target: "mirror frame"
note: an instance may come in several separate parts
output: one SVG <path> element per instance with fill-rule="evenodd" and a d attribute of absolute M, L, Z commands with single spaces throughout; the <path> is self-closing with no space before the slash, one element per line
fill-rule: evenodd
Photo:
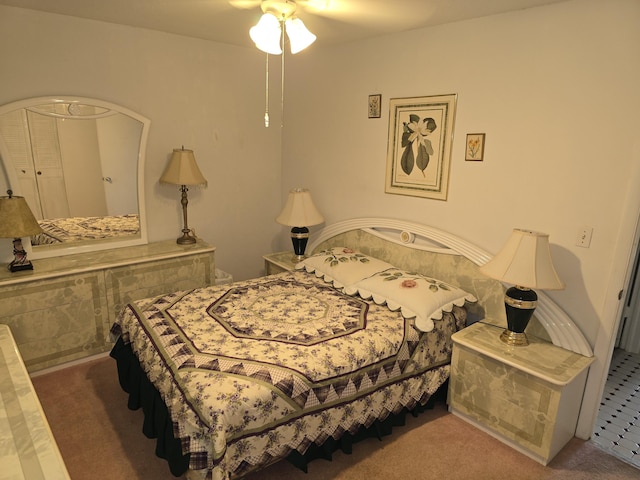
<path fill-rule="evenodd" d="M 85 243 L 77 245 L 54 245 L 43 248 L 33 248 L 29 242 L 24 242 L 29 255 L 33 259 L 54 257 L 79 253 L 99 251 L 136 245 L 143 245 L 148 243 L 146 217 L 144 179 L 146 152 L 148 137 L 151 121 L 140 114 L 120 105 L 110 102 L 93 98 L 61 95 L 63 96 L 48 96 L 29 98 L 13 102 L 0 106 L 0 116 L 15 110 L 30 108 L 46 104 L 59 104 L 64 103 L 96 106 L 109 110 L 101 115 L 107 115 L 111 112 L 116 112 L 132 118 L 142 123 L 136 170 L 138 211 L 140 228 L 140 234 L 137 238 L 120 240 L 116 238 L 103 241 L 96 240 L 95 243 Z M 0 173 L 4 173 L 7 188 L 11 188 L 15 195 L 22 194 L 17 176 L 14 169 L 5 167 L 3 159 L 9 157 L 4 148 L 4 144 L 0 141 Z"/>

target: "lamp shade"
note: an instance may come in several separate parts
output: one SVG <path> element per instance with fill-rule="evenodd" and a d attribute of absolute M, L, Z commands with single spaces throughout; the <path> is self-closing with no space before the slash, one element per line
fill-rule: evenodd
<path fill-rule="evenodd" d="M 256 25 L 250 29 L 250 36 L 257 48 L 269 54 L 278 55 L 282 53 L 282 50 L 280 45 L 281 35 L 281 26 L 279 21 L 272 13 L 264 13 Z"/>
<path fill-rule="evenodd" d="M 307 29 L 302 20 L 295 18 L 286 19 L 285 25 L 285 29 L 290 42 L 291 53 L 295 54 L 303 50 L 315 42 L 317 37 Z"/>
<path fill-rule="evenodd" d="M 19 196 L 4 196 L 0 198 L 0 238 L 20 238 L 37 234 L 42 232 L 41 228 L 30 209 L 25 199 Z"/>
<path fill-rule="evenodd" d="M 480 268 L 481 272 L 490 277 L 510 284 L 533 289 L 563 289 L 564 285 L 555 271 L 551 258 L 548 234 L 519 229 L 514 229 L 508 240 L 500 252 L 493 257 L 490 261 Z"/>
<path fill-rule="evenodd" d="M 165 183 L 179 185 L 206 185 L 207 181 L 203 176 L 197 165 L 193 151 L 182 148 L 183 149 L 174 149 L 169 164 L 160 179 L 160 183 Z"/>
<path fill-rule="evenodd" d="M 316 225 L 324 222 L 324 218 L 314 205 L 311 195 L 308 189 L 300 188 L 295 188 L 290 191 L 285 205 L 282 211 L 276 218 L 276 222 L 283 225 L 294 227 L 306 227 Z"/>

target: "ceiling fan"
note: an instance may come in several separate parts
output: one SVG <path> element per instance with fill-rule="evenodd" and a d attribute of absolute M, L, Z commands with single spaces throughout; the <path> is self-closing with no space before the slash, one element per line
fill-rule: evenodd
<path fill-rule="evenodd" d="M 236 8 L 245 9 L 253 9 L 261 6 L 263 10 L 272 6 L 272 4 L 288 4 L 288 6 L 283 6 L 279 8 L 291 8 L 295 11 L 297 7 L 301 7 L 303 9 L 309 9 L 311 13 L 316 12 L 321 12 L 327 10 L 331 4 L 331 0 L 229 0 L 229 3 Z"/>
<path fill-rule="evenodd" d="M 282 81 L 281 86 L 281 106 L 284 107 L 284 62 L 285 32 L 289 40 L 290 49 L 292 54 L 298 53 L 314 43 L 317 37 L 307 29 L 303 22 L 296 16 L 297 4 L 294 0 L 264 0 L 257 2 L 253 0 L 231 0 L 231 5 L 249 7 L 260 5 L 263 14 L 257 24 L 250 28 L 249 34 L 256 47 L 267 54 L 266 63 L 266 84 L 265 113 L 264 117 L 265 127 L 269 127 L 269 54 L 281 56 Z M 329 0 L 297 0 L 301 4 L 322 3 L 327 4 Z"/>
<path fill-rule="evenodd" d="M 426 2 L 422 0 L 403 0 L 401 9 L 396 1 L 385 0 L 227 0 L 231 6 L 239 9 L 248 10 L 262 8 L 264 13 L 267 9 L 282 9 L 291 8 L 297 16 L 303 17 L 305 21 L 316 22 L 322 18 L 340 23 L 343 27 L 373 28 L 391 31 L 399 26 L 407 28 L 414 28 L 420 25 L 424 20 L 432 15 L 437 7 L 437 3 L 444 0 Z M 336 27 L 335 22 L 331 27 Z"/>
<path fill-rule="evenodd" d="M 259 3 L 263 14 L 258 23 L 248 31 L 257 48 L 269 54 L 279 55 L 283 53 L 285 33 L 286 32 L 292 54 L 298 53 L 314 43 L 317 37 L 307 29 L 302 20 L 296 16 L 297 5 L 295 1 L 289 0 L 264 0 Z"/>
<path fill-rule="evenodd" d="M 416 16 L 411 8 L 399 8 L 388 0 L 228 0 L 230 5 L 236 8 L 247 10 L 261 8 L 263 14 L 258 23 L 249 29 L 249 35 L 258 49 L 267 53 L 266 64 L 265 126 L 269 127 L 269 55 L 281 55 L 281 108 L 284 109 L 284 95 L 285 33 L 289 40 L 290 51 L 294 54 L 306 48 L 316 40 L 316 35 L 310 32 L 299 17 L 300 13 L 314 25 L 312 28 L 321 27 L 323 22 L 321 17 L 332 22 L 325 32 L 341 28 L 366 30 L 374 28 L 391 29 L 397 24 L 411 25 Z M 424 0 L 405 0 L 405 7 L 419 2 L 423 5 Z"/>

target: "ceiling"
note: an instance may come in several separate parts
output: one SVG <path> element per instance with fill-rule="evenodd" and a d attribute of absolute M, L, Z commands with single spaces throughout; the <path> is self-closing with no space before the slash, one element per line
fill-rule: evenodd
<path fill-rule="evenodd" d="M 0 4 L 150 29 L 241 46 L 252 46 L 247 30 L 257 22 L 261 14 L 260 0 L 0 0 Z M 318 38 L 316 45 L 333 45 L 354 40 L 506 12 L 560 2 L 565 0 L 298 0 L 296 14 Z"/>

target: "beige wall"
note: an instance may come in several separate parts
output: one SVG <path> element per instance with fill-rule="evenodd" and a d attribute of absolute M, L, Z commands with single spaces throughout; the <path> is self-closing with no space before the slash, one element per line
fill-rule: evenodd
<path fill-rule="evenodd" d="M 495 254 L 515 226 L 550 233 L 553 258 L 567 289 L 548 293 L 572 317 L 595 348 L 598 358 L 592 370 L 588 403 L 595 409 L 617 317 L 617 294 L 622 287 L 640 209 L 640 51 L 640 2 L 632 0 L 579 0 L 398 34 L 317 51 L 288 62 L 287 85 L 304 85 L 304 89 L 290 89 L 286 98 L 282 190 L 301 184 L 310 188 L 328 223 L 357 216 L 385 216 L 427 223 L 463 237 Z M 448 201 L 384 194 L 389 98 L 457 93 L 458 97 Z M 485 162 L 464 162 L 466 133 L 486 132 Z M 367 95 L 380 93 L 383 97 L 382 119 L 367 119 Z M 594 228 L 590 249 L 575 246 L 577 233 L 584 224 Z"/>
<path fill-rule="evenodd" d="M 568 288 L 549 295 L 572 316 L 595 348 L 598 359 L 592 368 L 581 426 L 589 431 L 608 364 L 618 305 L 616 297 L 623 284 L 640 209 L 640 147 L 639 143 L 640 79 L 640 3 L 634 0 L 575 0 L 559 4 L 393 35 L 331 48 L 318 44 L 288 61 L 282 152 L 280 127 L 263 129 L 264 57 L 257 51 L 136 29 L 0 6 L 0 59 L 3 65 L 0 104 L 28 97 L 65 93 L 114 101 L 152 119 L 146 167 L 147 209 L 151 241 L 177 237 L 181 227 L 177 190 L 156 183 L 174 147 L 193 148 L 210 188 L 190 191 L 189 224 L 204 238 L 218 247 L 216 262 L 238 280 L 260 274 L 262 253 L 291 247 L 285 229 L 273 222 L 290 187 L 308 186 L 328 223 L 357 216 L 386 216 L 428 223 L 496 252 L 515 226 L 549 232 L 557 268 Z M 388 98 L 442 94 L 457 93 L 458 99 L 448 201 L 440 201 L 384 194 Z M 486 132 L 485 162 L 465 162 L 462 155 L 465 133 Z M 381 92 L 384 106 L 381 119 L 367 119 L 367 95 Z M 595 228 L 590 249 L 575 247 L 577 232 L 584 224 Z M 279 78 L 272 82 L 272 125 L 278 126 Z"/>

